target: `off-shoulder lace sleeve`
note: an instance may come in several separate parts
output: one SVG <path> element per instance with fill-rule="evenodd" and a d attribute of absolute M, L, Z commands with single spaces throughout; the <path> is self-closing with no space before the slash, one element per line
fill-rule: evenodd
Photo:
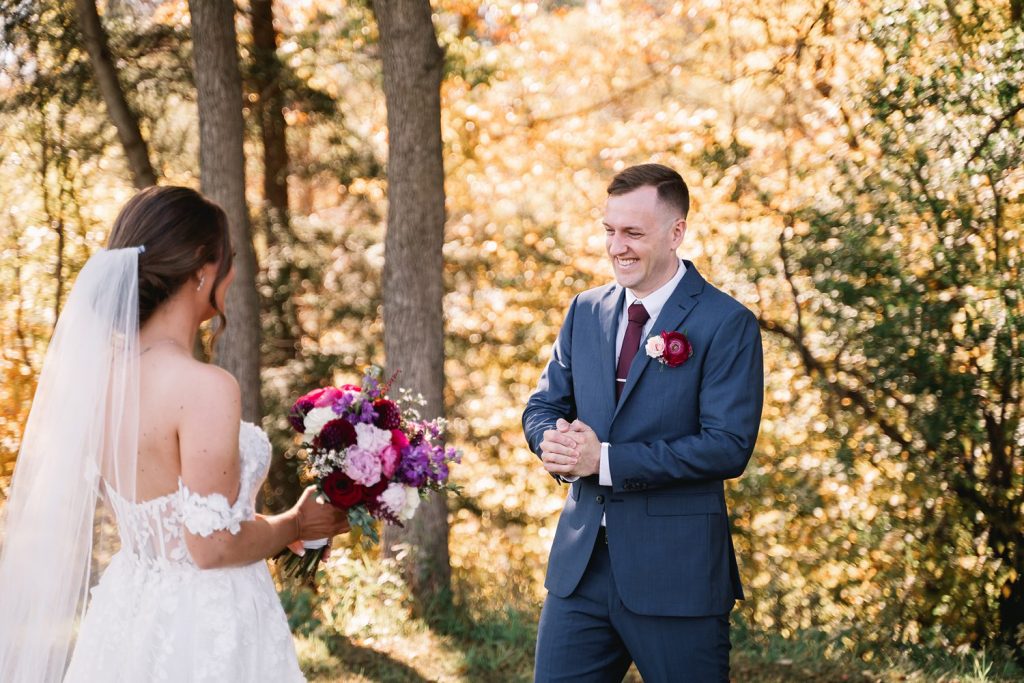
<path fill-rule="evenodd" d="M 206 537 L 217 531 L 227 530 L 234 535 L 240 532 L 240 524 L 245 518 L 244 512 L 239 505 L 232 506 L 222 494 L 216 493 L 204 496 L 191 492 L 182 482 L 181 487 L 183 524 L 190 533 Z"/>

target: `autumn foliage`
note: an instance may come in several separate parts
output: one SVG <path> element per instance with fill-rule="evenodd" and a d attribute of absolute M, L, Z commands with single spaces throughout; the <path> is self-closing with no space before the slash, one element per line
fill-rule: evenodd
<path fill-rule="evenodd" d="M 726 489 L 748 600 L 737 610 L 748 629 L 789 640 L 822 633 L 830 651 L 869 660 L 904 649 L 1024 648 L 1024 287 L 1022 282 L 1024 26 L 1003 2 L 753 1 L 434 2 L 436 32 L 446 54 L 442 101 L 445 178 L 445 405 L 465 463 L 456 475 L 464 492 L 449 500 L 452 576 L 456 593 L 532 611 L 539 605 L 546 554 L 565 491 L 543 472 L 521 436 L 519 420 L 573 294 L 611 279 L 599 223 L 608 179 L 626 165 L 654 160 L 681 170 L 694 201 L 681 251 L 709 280 L 757 312 L 765 341 L 767 396 L 760 440 L 749 469 Z M 295 452 L 287 422 L 288 398 L 321 381 L 354 380 L 368 363 L 383 363 L 381 303 L 388 143 L 376 26 L 367 3 L 277 3 L 283 110 L 287 124 L 289 225 L 264 220 L 259 140 L 248 110 L 247 169 L 263 314 L 263 419 L 281 455 Z M 65 0 L 32 3 L 0 0 L 5 27 L 0 104 L 0 492 L 9 476 L 54 317 L 78 268 L 103 242 L 114 214 L 134 190 Z M 198 186 L 197 117 L 185 3 L 111 4 L 104 19 L 129 103 L 137 112 L 160 181 Z M 249 60 L 250 28 L 244 11 L 238 17 L 248 107 L 260 102 Z M 281 456 L 264 501 L 283 506 L 295 461 Z"/>

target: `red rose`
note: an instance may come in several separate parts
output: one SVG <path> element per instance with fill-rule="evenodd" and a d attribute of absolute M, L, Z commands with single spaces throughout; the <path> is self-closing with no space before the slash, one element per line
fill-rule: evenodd
<path fill-rule="evenodd" d="M 313 445 L 318 448 L 329 450 L 339 451 L 356 443 L 357 439 L 357 434 L 352 424 L 343 418 L 337 418 L 325 424 L 318 436 L 314 438 Z"/>
<path fill-rule="evenodd" d="M 364 487 L 356 483 L 338 469 L 326 477 L 322 484 L 322 490 L 331 503 L 338 508 L 347 509 L 359 504 L 364 498 Z"/>
<path fill-rule="evenodd" d="M 663 332 L 661 336 L 665 344 L 665 349 L 662 357 L 665 364 L 671 367 L 677 367 L 689 359 L 692 354 L 692 347 L 688 339 L 682 332 Z"/>

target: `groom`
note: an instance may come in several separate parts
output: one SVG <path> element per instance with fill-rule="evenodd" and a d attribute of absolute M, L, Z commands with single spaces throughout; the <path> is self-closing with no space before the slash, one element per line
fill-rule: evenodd
<path fill-rule="evenodd" d="M 660 164 L 644 164 L 623 170 L 609 185 L 604 221 L 607 247 L 617 282 L 580 293 L 570 305 L 550 360 L 523 414 L 523 425 L 530 446 L 553 476 L 571 484 L 553 542 L 545 585 L 548 591 L 539 626 L 534 681 L 621 681 L 632 660 L 647 683 L 729 681 L 729 612 L 742 593 L 725 504 L 723 480 L 741 476 L 752 453 L 759 427 L 763 395 L 762 350 L 757 320 L 749 310 L 704 280 L 692 263 L 675 255 L 685 233 L 690 196 L 680 174 Z"/>

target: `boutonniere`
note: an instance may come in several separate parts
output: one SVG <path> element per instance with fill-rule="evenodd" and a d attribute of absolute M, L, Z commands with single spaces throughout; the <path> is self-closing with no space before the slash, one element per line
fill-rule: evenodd
<path fill-rule="evenodd" d="M 645 346 L 645 350 L 648 356 L 671 368 L 678 367 L 692 356 L 692 345 L 684 333 L 672 331 L 664 331 L 659 335 L 653 336 L 648 339 Z"/>

